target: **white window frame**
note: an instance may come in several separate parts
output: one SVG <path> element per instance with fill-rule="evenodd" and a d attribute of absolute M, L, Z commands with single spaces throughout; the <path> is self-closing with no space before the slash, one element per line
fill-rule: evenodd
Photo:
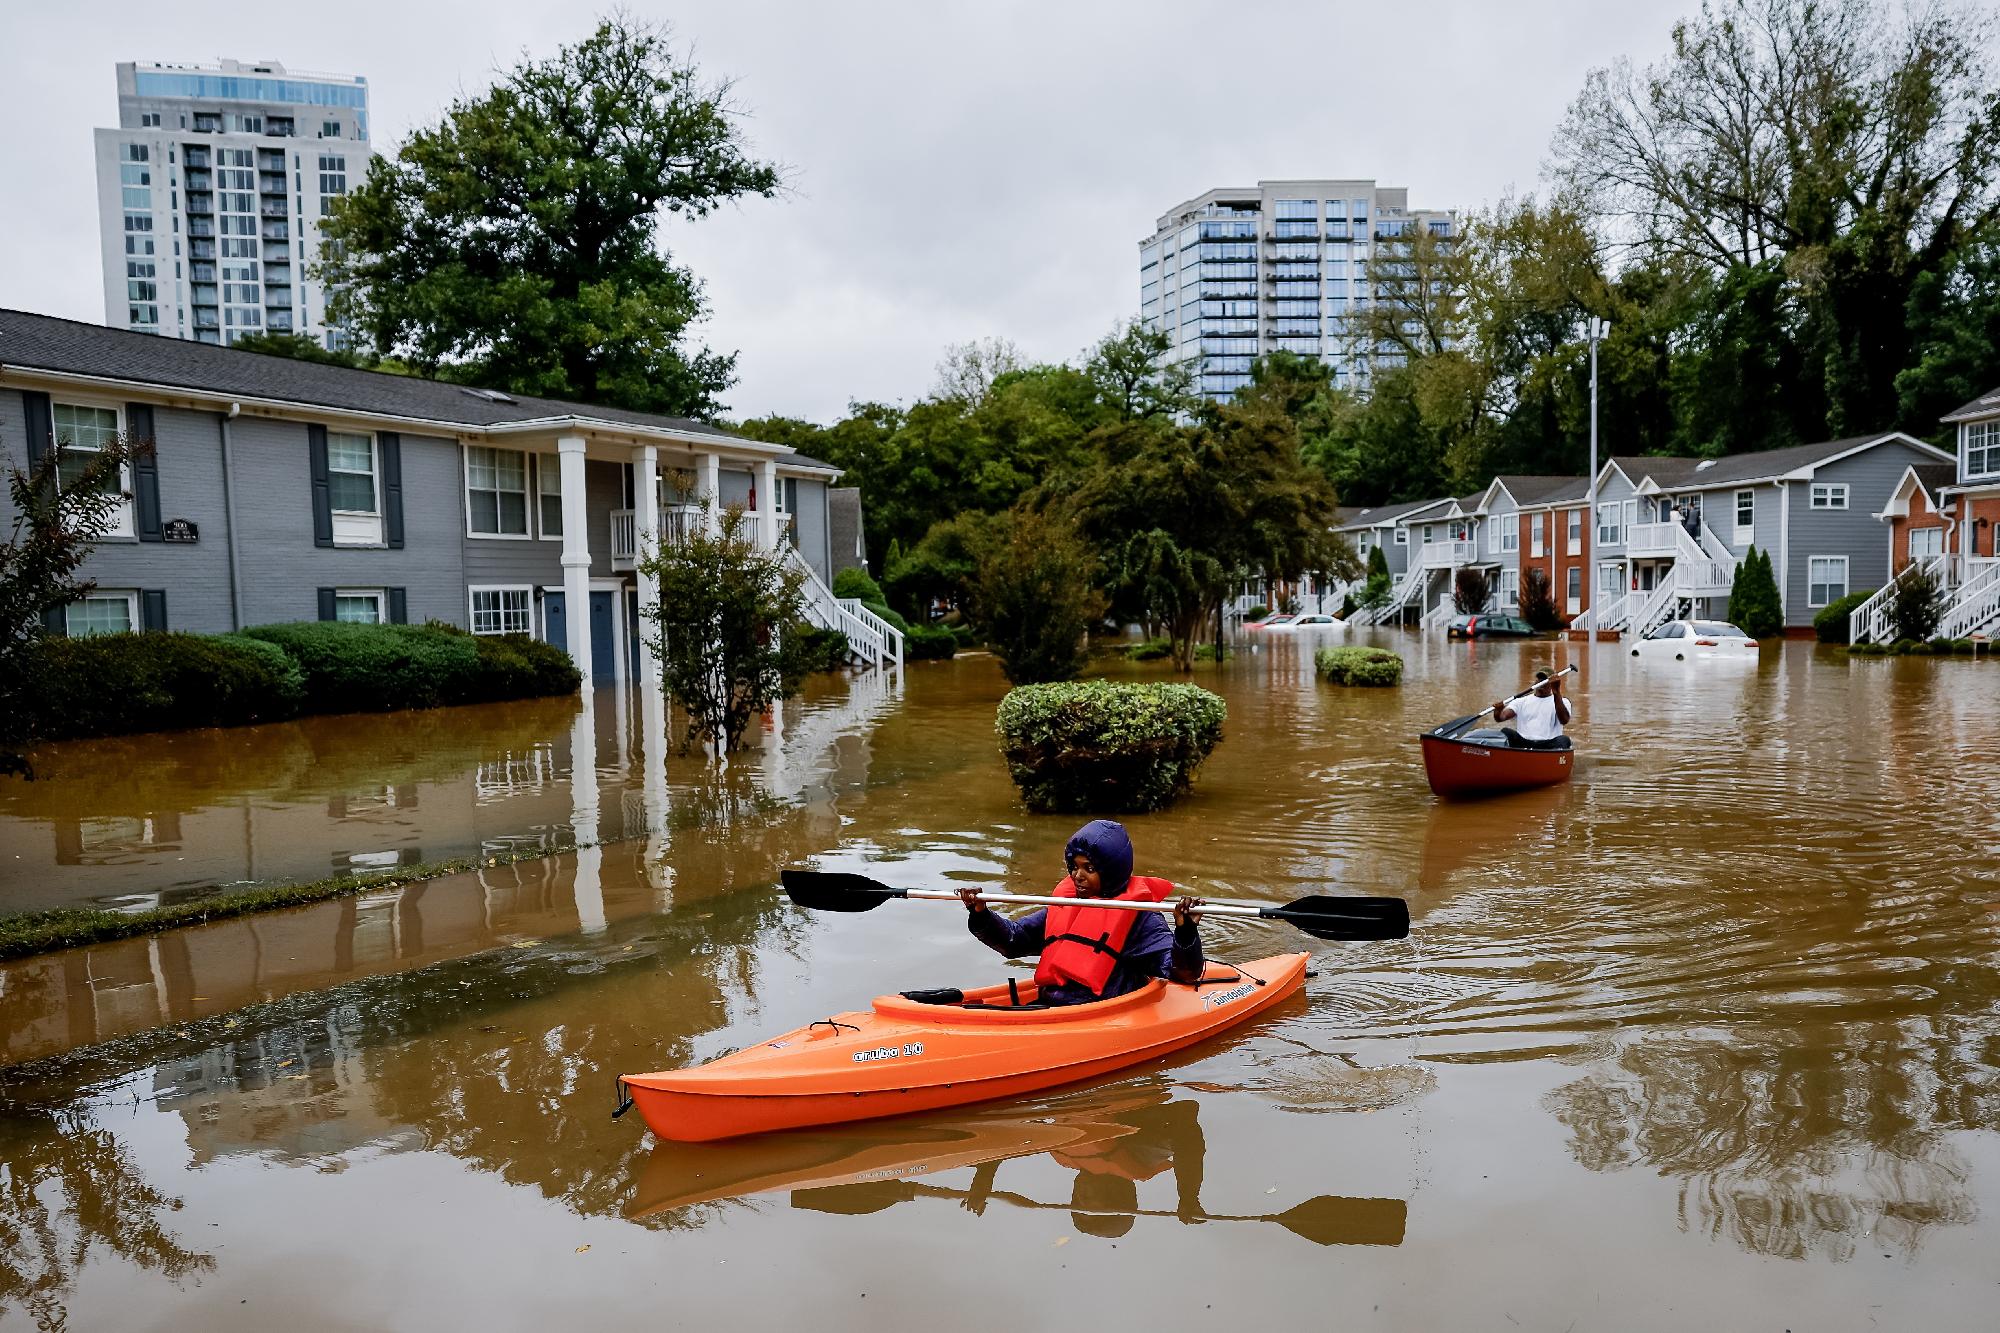
<path fill-rule="evenodd" d="M 1849 569 L 1849 557 L 1845 555 L 1813 555 L 1808 557 L 1808 606 L 1813 608 L 1824 607 L 1846 595 L 1850 586 Z M 1840 576 L 1838 585 L 1839 591 L 1821 600 L 1814 600 L 1812 594 L 1815 584 L 1830 591 L 1836 585 L 1830 580 L 1815 580 L 1812 573 L 1821 562 L 1838 562 Z"/>
<path fill-rule="evenodd" d="M 1845 483 L 1815 482 L 1810 484 L 1809 509 L 1816 511 L 1846 511 L 1849 507 L 1849 485 Z"/>
<path fill-rule="evenodd" d="M 91 593 L 66 605 L 64 631 L 65 636 L 73 638 L 94 637 L 99 633 L 138 632 L 143 628 L 139 603 L 139 593 L 135 590 L 116 590 L 94 589 Z M 120 602 L 126 607 L 127 626 L 125 631 L 95 631 L 79 634 L 69 619 L 69 612 L 91 602 Z"/>
<path fill-rule="evenodd" d="M 526 451 L 467 444 L 461 450 L 461 487 L 467 536 L 472 539 L 485 540 L 527 541 L 534 539 L 533 501 L 537 494 L 531 474 L 533 470 Z M 470 480 L 471 452 L 476 449 L 485 449 L 494 453 L 513 453 L 522 457 L 523 483 L 524 530 L 518 533 L 478 531 L 475 527 L 470 505 L 471 489 Z M 496 498 L 496 521 L 498 521 L 498 503 Z"/>
<path fill-rule="evenodd" d="M 1530 558 L 1542 558 L 1545 553 L 1545 544 L 1546 516 L 1542 513 L 1530 514 Z"/>
<path fill-rule="evenodd" d="M 1965 481 L 1971 481 L 2000 475 L 2000 419 L 1967 423 L 1961 427 L 1960 476 Z M 1982 467 L 1976 471 L 1972 464 L 1972 455 L 1976 449 L 1980 452 Z M 1978 443 L 1974 444 L 1976 431 Z"/>
<path fill-rule="evenodd" d="M 111 512 L 109 523 L 102 536 L 131 539 L 136 538 L 136 518 L 132 476 L 130 462 L 119 465 L 118 488 L 122 500 Z M 62 431 L 55 421 L 56 409 L 66 407 L 113 413 L 116 424 L 115 434 L 118 439 L 125 438 L 126 421 L 123 405 L 117 402 L 83 396 L 67 396 L 51 401 L 51 446 L 61 441 Z M 92 448 L 78 451 L 95 453 L 99 450 Z"/>
<path fill-rule="evenodd" d="M 1734 516 L 1734 545 L 1743 546 L 1753 544 L 1755 536 L 1755 491 L 1751 489 L 1738 489 L 1733 494 Z M 1743 519 L 1747 501 L 1751 521 L 1746 524 Z"/>
<path fill-rule="evenodd" d="M 1503 569 L 1500 576 L 1499 595 L 1500 604 L 1505 607 L 1519 608 L 1519 571 L 1515 569 Z"/>
<path fill-rule="evenodd" d="M 1568 516 L 1565 526 L 1566 553 L 1572 557 L 1582 554 L 1582 534 L 1584 526 L 1585 512 L 1582 508 L 1574 508 L 1566 511 Z"/>
<path fill-rule="evenodd" d="M 1566 613 L 1572 615 L 1578 614 L 1581 609 L 1581 598 L 1584 581 L 1583 576 L 1583 567 L 1580 563 L 1567 566 L 1565 594 L 1566 600 Z"/>
<path fill-rule="evenodd" d="M 559 542 L 563 541 L 562 514 L 562 482 L 559 455 L 535 454 L 533 460 L 534 484 L 532 490 L 535 502 L 533 522 L 536 535 L 542 540 Z M 546 521 L 545 499 L 553 499 L 556 503 L 557 522 L 554 532 L 549 531 Z"/>
<path fill-rule="evenodd" d="M 1611 546 L 1622 546 L 1624 530 L 1622 522 L 1624 507 L 1620 502 L 1614 501 L 1599 506 L 1597 521 L 1597 543 L 1600 547 Z"/>
<path fill-rule="evenodd" d="M 1406 546 L 1408 543 L 1408 532 L 1407 528 L 1399 525 L 1394 530 L 1394 544 L 1400 546 Z"/>
<path fill-rule="evenodd" d="M 1913 562 L 1942 554 L 1943 546 L 1944 528 L 1936 525 L 1910 526 L 1907 535 L 1906 551 L 1908 560 Z M 1924 545 L 1929 549 L 1919 552 L 1917 548 L 1917 539 L 1921 535 L 1925 538 Z"/>
<path fill-rule="evenodd" d="M 334 593 L 335 611 L 334 622 L 341 622 L 338 610 L 340 601 L 344 599 L 354 600 L 361 599 L 371 600 L 375 604 L 376 618 L 373 622 L 342 622 L 343 623 L 373 623 L 379 625 L 388 624 L 386 588 L 335 588 Z"/>
<path fill-rule="evenodd" d="M 473 585 L 468 588 L 468 623 L 474 635 L 495 635 L 515 633 L 533 637 L 535 624 L 535 602 L 532 585 Z M 480 628 L 479 618 L 481 613 L 478 603 L 480 594 L 519 594 L 523 601 L 519 613 L 520 621 L 518 629 L 507 627 L 506 618 L 511 612 L 503 603 L 491 613 L 500 617 L 500 628 Z"/>
<path fill-rule="evenodd" d="M 334 546 L 384 546 L 383 485 L 379 440 L 373 432 L 340 431 L 329 428 L 327 432 L 329 477 L 336 470 L 346 475 L 358 475 L 348 469 L 335 469 L 332 462 L 333 443 L 336 437 L 367 441 L 370 461 L 370 477 L 373 489 L 373 511 L 331 509 Z"/>
<path fill-rule="evenodd" d="M 1502 517 L 1499 523 L 1499 550 L 1504 553 L 1518 552 L 1520 541 L 1518 515 L 1510 514 Z"/>

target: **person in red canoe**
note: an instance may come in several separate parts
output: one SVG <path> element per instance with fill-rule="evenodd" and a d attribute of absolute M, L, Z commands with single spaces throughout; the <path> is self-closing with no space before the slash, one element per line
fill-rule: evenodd
<path fill-rule="evenodd" d="M 1099 820 L 1087 824 L 1069 839 L 1064 852 L 1069 875 L 1051 891 L 1051 896 L 1080 899 L 1079 904 L 1038 910 L 1014 921 L 990 911 L 972 888 L 959 892 L 969 912 L 968 929 L 981 941 L 1006 957 L 1040 956 L 1035 976 L 1039 1001 L 1054 1006 L 1108 999 L 1137 989 L 1156 976 L 1191 985 L 1202 977 L 1206 962 L 1193 911 L 1201 900 L 1184 898 L 1177 905 L 1171 930 L 1160 913 L 1089 907 L 1083 900 L 1116 898 L 1159 903 L 1173 893 L 1171 881 L 1132 874 L 1133 848 L 1125 829 L 1115 821 Z"/>

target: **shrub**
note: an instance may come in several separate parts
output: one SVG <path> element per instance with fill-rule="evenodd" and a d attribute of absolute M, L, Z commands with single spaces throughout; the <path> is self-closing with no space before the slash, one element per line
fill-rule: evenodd
<path fill-rule="evenodd" d="M 1951 651 L 1957 655 L 1974 655 L 1980 646 L 1969 638 L 1951 640 Z"/>
<path fill-rule="evenodd" d="M 839 571 L 835 576 L 832 585 L 833 594 L 839 598 L 855 598 L 865 602 L 886 603 L 886 598 L 881 587 L 868 573 L 865 568 L 855 567 Z"/>
<path fill-rule="evenodd" d="M 810 675 L 837 671 L 847 666 L 851 656 L 850 642 L 842 631 L 821 628 L 802 621 L 797 623 L 781 637 L 782 670 L 786 681 L 795 685 Z"/>
<path fill-rule="evenodd" d="M 1848 651 L 1850 655 L 1875 656 L 1886 656 L 1889 650 L 1885 645 L 1877 643 L 1864 643 L 1849 646 Z"/>
<path fill-rule="evenodd" d="M 1921 569 L 1908 570 L 1896 583 L 1889 610 L 1889 619 L 1897 639 L 1928 640 L 1935 632 L 1947 609 L 1947 596 L 1940 582 L 1933 574 Z"/>
<path fill-rule="evenodd" d="M 298 622 L 251 627 L 244 635 L 277 644 L 299 664 L 314 711 L 332 713 L 431 707 L 477 696 L 477 682 L 481 674 L 478 645 L 473 635 L 447 633 L 428 626 L 366 624 L 339 622 Z"/>
<path fill-rule="evenodd" d="M 904 655 L 906 660 L 941 660 L 953 657 L 959 646 L 958 636 L 949 628 L 940 626 L 915 626 L 906 631 L 904 639 Z"/>
<path fill-rule="evenodd" d="M 1934 655 L 1950 655 L 1954 650 L 1954 641 L 1948 637 L 1942 636 L 1936 636 L 1929 641 L 1930 649 Z"/>
<path fill-rule="evenodd" d="M 1367 577 L 1359 604 L 1364 609 L 1373 610 L 1386 604 L 1391 596 L 1392 588 L 1391 576 L 1386 572 L 1371 572 Z"/>
<path fill-rule="evenodd" d="M 1561 616 L 1556 604 L 1548 572 L 1538 567 L 1531 567 L 1522 572 L 1519 599 L 1520 615 L 1537 631 L 1552 631 L 1561 627 Z"/>
<path fill-rule="evenodd" d="M 1492 596 L 1492 586 L 1484 570 L 1468 565 L 1457 570 L 1454 577 L 1452 596 L 1455 610 L 1461 614 L 1475 614 L 1486 610 Z"/>
<path fill-rule="evenodd" d="M 1007 535 L 981 559 L 976 611 L 1008 680 L 1016 685 L 1074 678 L 1087 659 L 1086 631 L 1107 607 L 1096 585 L 1099 563 L 1072 524 L 1052 514 L 1021 511 L 1012 518 Z"/>
<path fill-rule="evenodd" d="M 1144 812 L 1165 806 L 1190 787 L 1195 771 L 1220 739 L 1227 706 L 1217 695 L 1190 684 L 1130 684 L 1101 681 L 1039 684 L 1016 687 L 1003 698 L 996 713 L 996 727 L 1009 770 L 1029 809 L 1038 812 Z"/>
<path fill-rule="evenodd" d="M 1916 655 L 1928 655 L 1930 651 L 1928 643 L 1905 637 L 1895 640 L 1889 647 L 1890 653 L 1901 656 Z"/>
<path fill-rule="evenodd" d="M 982 642 L 978 631 L 972 625 L 965 623 L 948 626 L 954 637 L 960 650 L 977 647 Z"/>
<path fill-rule="evenodd" d="M 1124 653 L 1129 660 L 1138 661 L 1152 661 L 1164 659 L 1170 656 L 1172 651 L 1171 641 L 1164 638 L 1154 638 L 1145 640 L 1125 648 Z"/>
<path fill-rule="evenodd" d="M 1873 589 L 1853 592 L 1832 602 L 1815 615 L 1813 625 L 1818 642 L 1825 644 L 1846 644 L 1850 642 L 1849 629 L 1852 612 L 1873 594 Z"/>
<path fill-rule="evenodd" d="M 1260 620 L 1270 613 L 1270 608 L 1265 604 L 1259 604 L 1246 609 L 1243 618 L 1246 622 Z"/>
<path fill-rule="evenodd" d="M 45 637 L 30 653 L 26 703 L 38 738 L 52 740 L 276 721 L 295 715 L 304 694 L 304 680 L 296 663 L 275 645 L 237 636 L 206 636 L 182 633 L 134 633 L 74 639 Z"/>
<path fill-rule="evenodd" d="M 1199 662 L 1216 661 L 1216 647 L 1211 643 L 1200 643 L 1195 645 L 1192 656 L 1194 661 Z M 1224 660 L 1234 655 L 1234 649 L 1225 646 L 1222 651 Z"/>
<path fill-rule="evenodd" d="M 1753 546 L 1746 553 L 1735 573 L 1728 605 L 1728 620 L 1743 629 L 1750 637 L 1761 639 L 1780 633 L 1783 627 L 1783 614 L 1774 572 L 1769 555 Z"/>
<path fill-rule="evenodd" d="M 1389 650 L 1373 647 L 1352 646 L 1320 649 L 1315 654 L 1315 665 L 1318 673 L 1332 683 L 1342 685 L 1381 687 L 1398 685 L 1404 666 L 1401 656 Z"/>

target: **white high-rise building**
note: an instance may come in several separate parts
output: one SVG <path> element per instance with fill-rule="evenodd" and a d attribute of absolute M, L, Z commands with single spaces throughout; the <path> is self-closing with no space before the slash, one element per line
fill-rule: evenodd
<path fill-rule="evenodd" d="M 1172 359 L 1195 363 L 1197 388 L 1206 396 L 1225 399 L 1248 382 L 1255 358 L 1280 349 L 1320 358 L 1332 365 L 1338 385 L 1359 387 L 1381 355 L 1349 335 L 1350 316 L 1376 298 L 1369 270 L 1383 241 L 1389 250 L 1415 226 L 1448 238 L 1456 231 L 1451 212 L 1409 209 L 1406 188 L 1379 187 L 1372 179 L 1264 180 L 1254 187 L 1215 189 L 1175 206 L 1159 218 L 1153 235 L 1139 243 L 1141 319 L 1173 338 Z"/>
<path fill-rule="evenodd" d="M 344 343 L 342 331 L 327 324 L 325 293 L 305 272 L 318 257 L 319 223 L 332 199 L 362 182 L 371 164 L 366 80 L 357 76 L 289 73 L 280 63 L 224 61 L 210 67 L 127 62 L 117 64 L 119 124 L 95 131 L 107 325 L 210 342 L 231 342 L 246 332 L 300 332 L 334 348 Z"/>

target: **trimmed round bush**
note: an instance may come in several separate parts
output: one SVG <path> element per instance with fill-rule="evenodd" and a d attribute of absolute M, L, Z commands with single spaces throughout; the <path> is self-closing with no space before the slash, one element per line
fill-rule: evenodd
<path fill-rule="evenodd" d="M 1835 600 L 1815 615 L 1813 625 L 1818 642 L 1825 644 L 1848 644 L 1851 614 L 1863 602 L 1873 595 L 1874 590 L 1859 590 Z"/>
<path fill-rule="evenodd" d="M 801 621 L 788 630 L 781 642 L 783 658 L 782 670 L 787 681 L 796 683 L 811 675 L 837 671 L 848 665 L 851 651 L 848 637 L 841 631 L 823 628 Z"/>
<path fill-rule="evenodd" d="M 886 597 L 881 587 L 868 573 L 865 568 L 856 567 L 840 570 L 833 579 L 832 590 L 837 598 L 855 598 L 867 603 L 886 603 Z"/>
<path fill-rule="evenodd" d="M 29 697 L 36 737 L 52 740 L 276 721 L 298 712 L 305 686 L 297 665 L 276 646 L 236 636 L 207 636 L 182 633 L 130 633 L 79 638 L 46 638 L 33 651 Z"/>
<path fill-rule="evenodd" d="M 1370 687 L 1385 687 L 1399 685 L 1404 663 L 1400 656 L 1392 651 L 1376 647 L 1348 646 L 1320 649 L 1314 654 L 1317 673 L 1333 684 Z"/>
<path fill-rule="evenodd" d="M 581 683 L 580 674 L 566 652 L 547 643 L 519 634 L 470 636 L 478 651 L 477 675 L 452 693 L 447 702 L 479 702 L 562 695 L 576 691 Z M 464 634 L 454 628 L 439 627 L 448 633 Z"/>
<path fill-rule="evenodd" d="M 1888 646 L 1877 643 L 1864 643 L 1852 645 L 1848 648 L 1849 655 L 1855 655 L 1876 657 L 1888 655 L 1889 651 Z"/>
<path fill-rule="evenodd" d="M 906 630 L 904 638 L 904 654 L 906 660 L 941 660 L 953 657 L 959 646 L 958 638 L 950 628 L 939 626 L 915 626 Z"/>
<path fill-rule="evenodd" d="M 995 725 L 1010 773 L 1029 809 L 1039 813 L 1081 812 L 1134 813 L 1161 809 L 1190 788 L 1196 770 L 1221 738 L 1227 707 L 1219 696 L 1194 685 L 1117 683 L 1100 681 L 1030 684 L 1012 689 L 999 704 Z"/>
<path fill-rule="evenodd" d="M 429 626 L 368 624 L 341 622 L 300 622 L 252 627 L 243 634 L 277 644 L 300 664 L 315 713 L 361 712 L 431 707 L 477 695 L 474 683 L 481 674 L 476 636 L 446 633 Z"/>

